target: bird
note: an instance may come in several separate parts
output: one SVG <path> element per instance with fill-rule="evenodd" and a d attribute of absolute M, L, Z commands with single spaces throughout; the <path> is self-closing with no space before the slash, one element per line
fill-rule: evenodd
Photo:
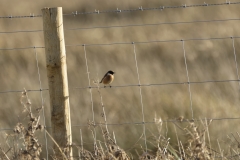
<path fill-rule="evenodd" d="M 106 86 L 105 85 L 109 85 L 110 87 L 111 89 L 111 85 L 110 84 L 113 82 L 114 78 L 114 73 L 116 72 L 114 72 L 110 70 L 110 71 L 107 72 L 104 76 L 100 82 L 101 83 L 103 83 L 104 84 L 104 89 Z"/>

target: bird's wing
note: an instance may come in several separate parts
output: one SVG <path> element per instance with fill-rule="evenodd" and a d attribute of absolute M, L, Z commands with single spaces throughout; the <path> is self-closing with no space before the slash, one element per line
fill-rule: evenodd
<path fill-rule="evenodd" d="M 103 80 L 108 74 L 108 71 L 104 76 L 100 82 L 101 84 Z"/>

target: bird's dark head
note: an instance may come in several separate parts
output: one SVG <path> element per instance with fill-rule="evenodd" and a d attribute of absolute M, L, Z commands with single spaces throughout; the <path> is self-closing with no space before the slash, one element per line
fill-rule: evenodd
<path fill-rule="evenodd" d="M 109 72 L 108 70 L 108 73 L 113 75 L 115 72 L 114 72 L 110 70 Z"/>

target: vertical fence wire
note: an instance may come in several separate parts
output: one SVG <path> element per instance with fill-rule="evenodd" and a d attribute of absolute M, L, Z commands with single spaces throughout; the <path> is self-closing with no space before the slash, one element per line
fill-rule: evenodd
<path fill-rule="evenodd" d="M 192 119 L 194 119 L 194 116 L 192 104 L 192 95 L 191 91 L 190 80 L 189 76 L 187 63 L 186 54 L 184 40 L 182 40 L 182 46 L 184 57 L 185 66 L 186 70 L 186 74 L 188 83 L 188 89 L 190 100 L 190 107 L 191 111 Z"/>
<path fill-rule="evenodd" d="M 83 143 L 82 134 L 82 130 L 80 128 L 80 148 L 78 148 L 79 152 L 78 150 L 79 154 L 79 160 L 81 160 L 82 159 L 81 154 L 82 152 L 83 154 Z"/>
<path fill-rule="evenodd" d="M 37 52 L 35 46 L 34 49 L 36 60 L 38 73 L 38 77 L 40 90 L 41 101 L 42 113 L 44 125 L 44 134 L 45 142 L 46 148 L 45 146 L 47 156 L 47 160 L 48 160 L 48 144 L 46 132 L 46 124 L 45 113 L 43 103 L 45 102 L 43 101 L 42 88 L 41 77 L 40 72 L 39 65 Z"/>
<path fill-rule="evenodd" d="M 238 66 L 236 53 L 235 44 L 234 38 L 232 36 L 232 44 L 234 57 L 236 70 L 237 79 L 239 80 L 239 75 Z M 238 82 L 239 86 L 239 92 L 240 90 L 240 81 Z"/>
<path fill-rule="evenodd" d="M 93 100 L 92 89 L 91 85 L 90 76 L 88 64 L 86 49 L 85 45 L 83 45 L 83 46 L 85 57 L 86 68 L 88 77 L 89 88 L 91 101 L 92 114 L 93 118 L 94 132 L 94 136 L 93 134 L 94 138 L 94 150 L 96 151 L 97 144 L 96 141 L 96 136 L 95 121 L 94 109 Z"/>
<path fill-rule="evenodd" d="M 137 74 L 138 78 L 139 89 L 141 104 L 142 112 L 143 128 L 143 133 L 145 144 L 145 149 L 147 153 L 147 142 L 146 135 L 146 131 L 145 126 L 146 128 L 145 124 L 144 109 L 143 103 L 142 92 L 140 79 L 138 65 L 137 61 L 136 48 L 134 42 L 132 42 L 134 54 L 135 61 Z"/>

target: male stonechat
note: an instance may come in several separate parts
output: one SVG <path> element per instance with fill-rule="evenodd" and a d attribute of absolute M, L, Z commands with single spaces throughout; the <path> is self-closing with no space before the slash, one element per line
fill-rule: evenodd
<path fill-rule="evenodd" d="M 110 85 L 114 79 L 114 73 L 116 72 L 114 72 L 110 70 L 110 71 L 107 72 L 104 76 L 100 82 L 101 83 L 103 83 L 104 84 L 104 89 L 106 86 L 105 85 L 109 85 L 111 89 L 111 85 Z"/>

